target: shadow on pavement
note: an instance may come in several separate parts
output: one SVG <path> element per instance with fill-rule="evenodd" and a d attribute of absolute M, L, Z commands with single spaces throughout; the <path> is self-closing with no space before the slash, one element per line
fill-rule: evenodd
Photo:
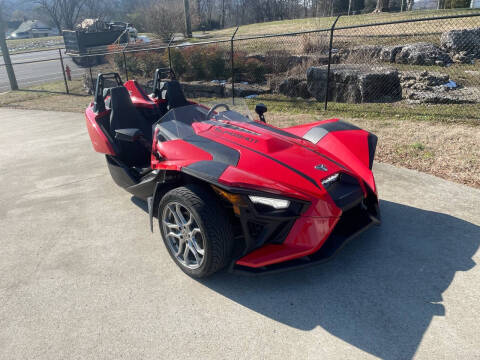
<path fill-rule="evenodd" d="M 456 272 L 470 270 L 475 264 L 472 259 L 480 244 L 480 227 L 449 215 L 423 210 L 382 200 L 381 205 L 383 223 L 381 227 L 374 227 L 349 243 L 333 261 L 313 268 L 260 277 L 245 277 L 222 273 L 201 283 L 222 295 L 250 309 L 279 322 L 303 330 L 310 330 L 319 326 L 345 341 L 376 356 L 387 359 L 412 358 L 433 316 L 443 316 L 447 310 L 441 303 L 443 292 L 448 288 Z"/>

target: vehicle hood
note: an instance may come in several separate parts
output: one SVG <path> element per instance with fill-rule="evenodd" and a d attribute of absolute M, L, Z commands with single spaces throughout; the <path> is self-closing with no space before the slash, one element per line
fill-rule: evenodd
<path fill-rule="evenodd" d="M 239 155 L 237 164 L 232 164 L 224 171 L 219 180 L 234 186 L 241 186 L 264 187 L 270 190 L 274 189 L 283 192 L 307 193 L 318 196 L 324 194 L 325 190 L 322 184 L 323 180 L 339 172 L 345 172 L 362 180 L 374 189 L 373 177 L 370 170 L 350 151 L 340 143 L 334 144 L 328 148 L 320 144 L 315 144 L 297 135 L 261 122 L 251 121 L 227 121 L 212 120 L 205 122 L 194 123 L 193 127 L 197 135 L 221 144 L 237 151 Z M 349 159 L 348 165 L 342 158 L 342 154 Z"/>

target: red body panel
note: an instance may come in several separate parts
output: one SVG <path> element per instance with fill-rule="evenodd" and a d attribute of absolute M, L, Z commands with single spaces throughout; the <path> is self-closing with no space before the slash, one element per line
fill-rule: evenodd
<path fill-rule="evenodd" d="M 182 167 L 186 166 L 199 161 L 208 160 L 212 160 L 212 156 L 208 153 L 197 147 L 182 140 L 173 140 L 165 142 L 159 142 L 155 145 L 158 152 L 165 160 L 157 163 L 154 168 L 156 169 L 169 170 L 175 170 L 180 171 Z"/>
<path fill-rule="evenodd" d="M 340 217 L 319 218 L 303 216 L 296 221 L 287 238 L 283 244 L 268 244 L 248 254 L 237 261 L 236 264 L 253 268 L 257 268 L 291 260 L 309 255 L 319 250 L 330 234 Z"/>
<path fill-rule="evenodd" d="M 85 114 L 86 118 L 87 129 L 93 146 L 94 150 L 100 153 L 111 155 L 115 155 L 115 151 L 97 122 L 98 119 L 104 116 L 108 116 L 108 111 L 103 113 L 97 114 L 93 111 L 93 103 L 87 109 Z"/>
<path fill-rule="evenodd" d="M 135 80 L 128 80 L 124 85 L 127 89 L 129 91 L 132 102 L 135 106 L 145 108 L 155 108 L 156 104 L 144 91 Z"/>

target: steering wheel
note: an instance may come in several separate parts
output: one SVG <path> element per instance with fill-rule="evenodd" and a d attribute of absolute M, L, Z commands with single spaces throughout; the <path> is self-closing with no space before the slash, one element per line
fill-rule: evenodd
<path fill-rule="evenodd" d="M 225 111 L 229 111 L 230 109 L 228 105 L 221 103 L 219 104 L 217 104 L 211 107 L 206 115 L 206 118 L 209 119 L 211 117 L 215 110 L 221 107 L 223 107 L 227 110 Z"/>

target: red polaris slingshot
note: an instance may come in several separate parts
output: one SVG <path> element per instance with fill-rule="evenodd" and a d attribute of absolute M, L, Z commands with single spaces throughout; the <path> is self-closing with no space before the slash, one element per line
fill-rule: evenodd
<path fill-rule="evenodd" d="M 377 136 L 338 119 L 332 119 L 280 129 L 266 123 L 264 115 L 268 108 L 259 103 L 255 110 L 260 119 L 253 120 L 239 98 L 234 105 L 223 102 L 210 107 L 186 100 L 178 80 L 161 80 L 161 70 L 156 71 L 153 94 L 147 95 L 137 82 L 131 80 L 124 83 L 116 73 L 98 75 L 94 100 L 86 110 L 87 127 L 95 151 L 105 154 L 108 168 L 115 183 L 135 196 L 147 202 L 152 232 L 154 216 L 158 219 L 160 233 L 171 257 L 184 272 L 195 278 L 206 277 L 225 267 L 235 271 L 257 274 L 317 263 L 330 258 L 350 239 L 370 226 L 380 222 L 377 192 L 372 169 L 377 140 Z"/>

